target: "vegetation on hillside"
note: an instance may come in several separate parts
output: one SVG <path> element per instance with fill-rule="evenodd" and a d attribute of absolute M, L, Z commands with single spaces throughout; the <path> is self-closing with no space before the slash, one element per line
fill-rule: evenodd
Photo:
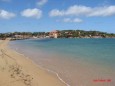
<path fill-rule="evenodd" d="M 76 38 L 95 38 L 93 37 L 97 38 L 95 37 L 100 38 L 115 38 L 115 34 L 113 33 L 109 33 L 97 31 L 91 31 L 77 30 L 60 30 L 62 31 L 58 31 L 58 38 L 71 38 L 69 37 Z M 8 37 L 12 37 L 12 38 L 17 35 L 20 35 L 24 37 L 26 36 L 27 38 L 34 37 L 32 36 L 37 37 L 44 37 L 49 36 L 50 32 L 15 32 L 11 33 L 0 33 L 0 39 L 4 39 Z"/>

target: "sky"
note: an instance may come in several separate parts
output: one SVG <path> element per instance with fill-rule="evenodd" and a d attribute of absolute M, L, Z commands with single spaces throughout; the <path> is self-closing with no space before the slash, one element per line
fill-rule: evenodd
<path fill-rule="evenodd" d="M 58 30 L 93 30 L 106 32 L 111 33 L 115 33 L 115 0 L 0 0 L 0 33 L 9 32 L 17 32 L 15 31 L 24 32 L 35 32 Z"/>

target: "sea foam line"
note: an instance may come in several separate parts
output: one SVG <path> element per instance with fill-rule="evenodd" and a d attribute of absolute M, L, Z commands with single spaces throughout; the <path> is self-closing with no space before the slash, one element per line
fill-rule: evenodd
<path fill-rule="evenodd" d="M 42 69 L 52 73 L 56 75 L 59 80 L 67 86 L 72 86 L 67 83 L 60 77 L 58 73 L 49 69 L 45 68 L 42 66 L 37 64 L 27 56 L 22 53 L 20 53 L 18 52 L 18 48 L 13 49 L 15 50 L 15 52 L 25 57 L 26 57 L 26 59 L 30 60 L 32 63 Z M 10 47 L 10 49 L 11 49 L 11 48 Z"/>

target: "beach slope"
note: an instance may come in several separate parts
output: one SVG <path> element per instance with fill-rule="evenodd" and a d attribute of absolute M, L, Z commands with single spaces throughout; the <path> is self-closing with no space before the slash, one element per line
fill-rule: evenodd
<path fill-rule="evenodd" d="M 23 55 L 20 54 L 9 48 L 8 47 L 7 45 L 10 39 L 7 39 L 0 42 L 0 86 L 67 86 L 59 80 L 56 75 L 49 72 L 45 70 L 33 63 L 33 62 Z"/>

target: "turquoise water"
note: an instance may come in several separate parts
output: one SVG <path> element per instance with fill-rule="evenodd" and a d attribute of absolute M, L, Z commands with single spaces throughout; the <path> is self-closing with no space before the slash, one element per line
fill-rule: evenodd
<path fill-rule="evenodd" d="M 68 83 L 72 86 L 111 86 L 115 85 L 115 82 L 107 83 L 103 85 L 96 85 L 92 82 L 89 82 L 92 80 L 98 77 L 102 78 L 107 79 L 107 78 L 115 80 L 113 76 L 115 75 L 115 39 L 32 39 L 28 40 L 22 40 L 10 42 L 10 45 L 19 52 L 24 54 L 28 56 L 38 64 L 43 66 L 44 67 L 54 71 L 58 73 L 63 80 Z M 81 79 L 80 75 L 81 76 L 83 77 Z M 79 76 L 80 78 L 78 79 Z M 90 80 L 85 80 L 88 79 Z"/>

